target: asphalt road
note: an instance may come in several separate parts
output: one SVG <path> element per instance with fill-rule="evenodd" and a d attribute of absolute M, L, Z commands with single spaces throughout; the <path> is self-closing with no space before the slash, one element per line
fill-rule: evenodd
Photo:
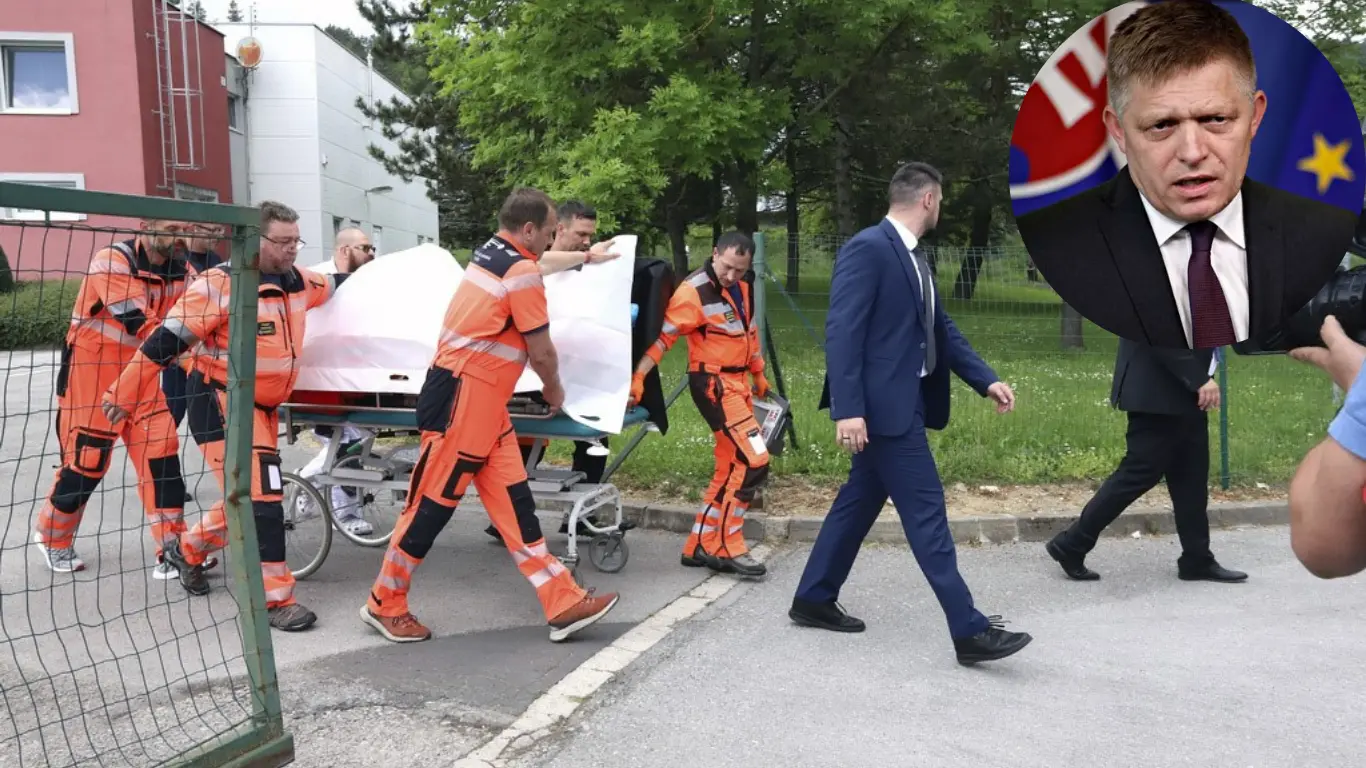
<path fill-rule="evenodd" d="M 1215 533 L 1214 548 L 1224 564 L 1250 572 L 1250 581 L 1235 585 L 1179 582 L 1174 574 L 1175 538 L 1105 540 L 1090 564 L 1104 576 L 1100 582 L 1067 582 L 1039 545 L 1008 545 L 961 551 L 962 566 L 983 612 L 1005 614 L 1009 628 L 1033 633 L 1034 643 L 1010 659 L 969 668 L 956 665 L 937 605 L 905 548 L 881 547 L 864 550 L 840 602 L 870 625 L 865 634 L 847 635 L 797 627 L 785 616 L 807 549 L 782 556 L 769 581 L 734 591 L 662 642 L 603 690 L 553 742 L 545 742 L 509 765 L 555 768 L 650 765 L 654 768 L 865 765 L 944 766 L 1199 766 L 1278 767 L 1362 765 L 1366 760 L 1360 727 L 1366 720 L 1366 665 L 1360 664 L 1366 595 L 1359 581 L 1322 582 L 1306 574 L 1293 559 L 1284 527 Z"/>
<path fill-rule="evenodd" d="M 58 452 L 52 433 L 52 354 L 0 356 L 6 371 L 0 426 L 0 689 L 6 714 L 0 717 L 0 766 L 72 765 L 147 766 L 248 718 L 252 708 L 236 604 L 224 585 L 224 564 L 211 575 L 213 593 L 203 598 L 189 597 L 177 583 L 151 579 L 154 554 L 125 454 L 118 448 L 109 474 L 85 513 L 76 547 L 88 568 L 77 574 L 53 574 L 27 542 L 39 504 L 53 478 Z M 296 741 L 297 766 L 371 767 L 390 754 L 430 765 L 452 761 L 508 725 L 540 694 L 626 630 L 703 581 L 706 572 L 678 567 L 679 536 L 632 530 L 631 559 L 620 574 L 601 574 L 584 560 L 580 576 L 599 591 L 620 590 L 624 598 L 608 619 L 567 643 L 553 644 L 534 593 L 503 547 L 485 536 L 483 512 L 461 508 L 417 573 L 411 605 L 435 635 L 421 644 L 395 645 L 384 640 L 356 616 L 378 571 L 384 549 L 358 547 L 337 534 L 323 567 L 296 586 L 296 598 L 317 612 L 320 621 L 310 632 L 272 634 L 286 718 Z M 221 495 L 192 444 L 182 433 L 182 461 L 198 502 L 187 512 L 192 520 Z M 285 469 L 299 469 L 316 449 L 299 445 L 282 447 Z M 552 551 L 563 552 L 557 512 L 542 517 Z"/>

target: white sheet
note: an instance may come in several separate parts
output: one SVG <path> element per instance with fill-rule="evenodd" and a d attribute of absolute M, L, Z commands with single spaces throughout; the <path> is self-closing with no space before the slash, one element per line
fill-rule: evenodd
<path fill-rule="evenodd" d="M 330 302 L 309 312 L 296 390 L 417 394 L 433 358 L 447 307 L 464 273 L 452 254 L 431 243 L 376 258 L 347 280 Z M 546 287 L 551 335 L 559 354 L 559 373 L 566 392 L 564 412 L 576 421 L 611 435 L 621 431 L 632 372 L 630 299 L 637 236 L 617 236 L 613 249 L 622 255 L 611 262 L 546 277 Z M 543 385 L 528 365 L 517 386 L 517 392 L 539 391 Z"/>

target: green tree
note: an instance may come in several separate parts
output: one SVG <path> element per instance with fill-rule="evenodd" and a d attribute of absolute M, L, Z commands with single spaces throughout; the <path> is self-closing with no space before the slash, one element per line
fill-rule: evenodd
<path fill-rule="evenodd" d="M 243 15 L 238 4 L 237 0 L 230 0 L 227 10 L 227 21 L 234 23 L 238 23 L 243 21 Z"/>

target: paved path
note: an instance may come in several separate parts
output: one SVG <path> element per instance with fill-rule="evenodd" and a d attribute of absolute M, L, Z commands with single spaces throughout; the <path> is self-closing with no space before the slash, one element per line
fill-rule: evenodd
<path fill-rule="evenodd" d="M 1011 545 L 962 551 L 962 563 L 980 606 L 1034 635 L 1034 643 L 1012 659 L 965 669 L 954 663 L 941 615 L 908 552 L 886 546 L 864 551 L 841 603 L 870 624 L 864 635 L 843 635 L 792 626 L 785 614 L 807 550 L 780 557 L 771 580 L 733 592 L 664 640 L 608 686 L 553 740 L 510 765 L 552 768 L 649 765 L 653 768 L 866 765 L 945 766 L 1211 766 L 1268 767 L 1361 765 L 1366 758 L 1359 727 L 1366 719 L 1366 665 L 1359 663 L 1366 593 L 1359 581 L 1321 582 L 1303 572 L 1290 553 L 1284 527 L 1214 534 L 1214 547 L 1226 565 L 1250 571 L 1250 581 L 1240 585 L 1179 582 L 1174 575 L 1174 538 L 1105 541 L 1091 563 L 1104 577 L 1095 583 L 1067 582 L 1038 545 Z"/>

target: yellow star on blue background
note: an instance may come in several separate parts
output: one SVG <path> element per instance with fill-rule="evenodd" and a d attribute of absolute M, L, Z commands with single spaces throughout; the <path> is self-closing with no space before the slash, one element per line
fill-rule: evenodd
<path fill-rule="evenodd" d="M 1321 133 L 1315 133 L 1313 137 L 1314 149 L 1312 155 L 1301 158 L 1297 165 L 1299 169 L 1316 176 L 1318 194 L 1323 195 L 1334 181 L 1339 179 L 1350 182 L 1355 178 L 1353 172 L 1346 162 L 1346 155 L 1351 146 L 1351 140 L 1348 139 L 1336 144 L 1330 144 Z"/>

